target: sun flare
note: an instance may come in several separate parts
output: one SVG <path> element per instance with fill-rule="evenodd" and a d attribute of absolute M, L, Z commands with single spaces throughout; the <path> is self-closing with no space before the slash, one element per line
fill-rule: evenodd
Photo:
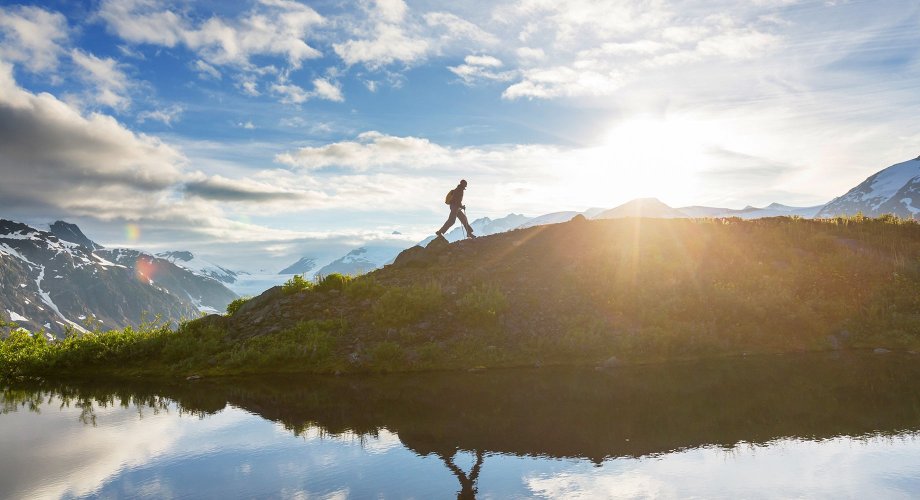
<path fill-rule="evenodd" d="M 727 136 L 723 131 L 716 130 L 714 126 L 704 121 L 681 118 L 658 118 L 640 117 L 617 124 L 606 133 L 601 144 L 589 150 L 579 181 L 583 190 L 589 199 L 607 203 L 642 197 L 655 197 L 675 203 L 693 199 L 700 186 L 699 174 L 707 165 L 707 153 L 711 150 L 716 139 Z"/>

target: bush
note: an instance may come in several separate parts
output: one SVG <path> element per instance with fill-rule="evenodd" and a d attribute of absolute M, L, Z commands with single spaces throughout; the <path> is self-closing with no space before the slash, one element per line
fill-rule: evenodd
<path fill-rule="evenodd" d="M 282 291 L 287 294 L 293 294 L 298 292 L 311 290 L 314 286 L 312 282 L 306 279 L 301 275 L 295 275 L 282 285 Z"/>
<path fill-rule="evenodd" d="M 398 343 L 390 341 L 384 341 L 377 344 L 370 349 L 370 357 L 374 368 L 384 371 L 396 371 L 405 368 L 405 356 L 401 347 Z"/>
<path fill-rule="evenodd" d="M 241 297 L 234 300 L 229 303 L 226 309 L 227 315 L 230 316 L 234 315 L 242 306 L 253 297 L 246 296 L 245 297 Z"/>
<path fill-rule="evenodd" d="M 301 322 L 294 326 L 275 334 L 256 337 L 236 345 L 228 356 L 227 363 L 244 371 L 258 372 L 263 371 L 294 371 L 309 368 L 319 371 L 327 370 L 331 365 L 336 339 L 346 326 L 346 322 L 333 320 L 325 321 L 310 320 Z"/>
<path fill-rule="evenodd" d="M 321 278 L 314 288 L 314 290 L 322 292 L 333 290 L 341 291 L 345 289 L 348 284 L 352 281 L 352 277 L 338 273 L 332 273 Z"/>
<path fill-rule="evenodd" d="M 350 280 L 345 288 L 345 294 L 349 299 L 356 300 L 369 299 L 378 297 L 384 293 L 385 287 L 381 285 L 371 276 L 365 276 Z"/>
<path fill-rule="evenodd" d="M 393 327 L 404 326 L 438 310 L 443 305 L 443 293 L 438 283 L 430 283 L 426 285 L 415 285 L 408 287 L 391 288 L 384 293 L 373 307 L 372 311 L 375 323 L 381 326 L 389 326 Z"/>
<path fill-rule="evenodd" d="M 481 325 L 494 324 L 501 313 L 503 313 L 508 307 L 507 301 L 504 294 L 496 287 L 490 285 L 488 286 L 477 286 L 468 291 L 458 300 L 457 305 L 461 320 L 470 325 Z"/>

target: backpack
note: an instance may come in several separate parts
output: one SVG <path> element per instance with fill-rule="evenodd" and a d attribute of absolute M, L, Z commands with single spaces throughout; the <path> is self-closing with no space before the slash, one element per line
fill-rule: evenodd
<path fill-rule="evenodd" d="M 445 204 L 450 205 L 454 197 L 454 190 L 450 190 L 445 197 Z"/>

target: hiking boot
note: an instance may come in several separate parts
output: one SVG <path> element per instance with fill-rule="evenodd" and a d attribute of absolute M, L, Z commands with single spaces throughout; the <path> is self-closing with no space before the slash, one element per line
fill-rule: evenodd
<path fill-rule="evenodd" d="M 441 237 L 443 236 L 443 233 L 439 230 L 436 231 L 436 236 Z"/>
<path fill-rule="evenodd" d="M 473 239 L 477 237 L 472 233 L 468 233 L 467 236 L 468 239 Z"/>

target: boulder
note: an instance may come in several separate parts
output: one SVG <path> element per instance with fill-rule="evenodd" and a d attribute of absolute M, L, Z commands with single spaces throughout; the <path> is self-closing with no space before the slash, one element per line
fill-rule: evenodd
<path fill-rule="evenodd" d="M 417 245 L 402 251 L 394 260 L 393 265 L 397 266 L 401 266 L 419 264 L 426 262 L 426 249 Z"/>

